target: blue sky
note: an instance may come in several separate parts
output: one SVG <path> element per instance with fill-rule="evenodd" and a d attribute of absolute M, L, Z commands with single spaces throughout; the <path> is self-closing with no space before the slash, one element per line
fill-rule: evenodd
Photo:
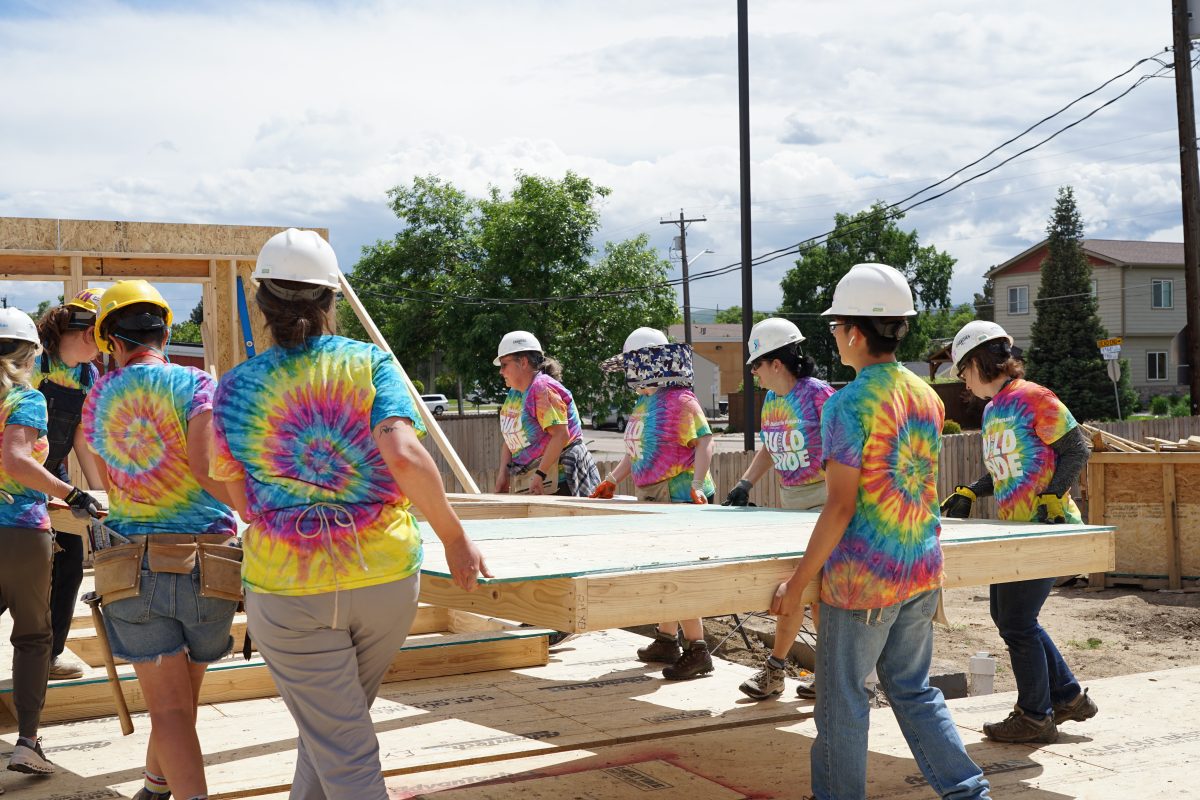
<path fill-rule="evenodd" d="M 647 233 L 665 257 L 672 230 L 657 221 L 683 210 L 709 219 L 690 230 L 689 251 L 715 250 L 695 263 L 696 271 L 739 258 L 735 2 L 698 0 L 685 6 L 638 1 L 477 2 L 29 2 L 0 0 L 0 82 L 7 102 L 0 128 L 0 215 L 326 226 L 344 267 L 353 266 L 363 245 L 394 234 L 399 224 L 386 206 L 386 190 L 417 175 L 436 173 L 473 193 L 510 185 L 515 170 L 558 176 L 570 168 L 614 189 L 603 207 L 601 241 Z M 972 160 L 1014 133 L 1171 42 L 1169 8 L 1111 0 L 989 4 L 931 0 L 915 3 L 756 0 L 751 6 L 751 61 L 754 252 L 773 250 L 829 229 L 834 213 L 898 199 Z M 969 300 L 984 270 L 1040 240 L 1058 185 L 1074 185 L 1091 237 L 1181 240 L 1173 83 L 1157 78 L 1044 147 L 953 194 L 914 211 L 901 224 L 957 258 L 953 298 Z M 739 278 L 734 274 L 693 284 L 693 305 L 712 308 L 738 302 Z M 788 258 L 755 270 L 755 307 L 774 309 Z M 0 286 L 18 305 L 32 307 L 50 288 Z M 172 300 L 188 310 L 195 297 L 176 287 Z M 1079 109 L 1085 113 L 1149 66 Z"/>

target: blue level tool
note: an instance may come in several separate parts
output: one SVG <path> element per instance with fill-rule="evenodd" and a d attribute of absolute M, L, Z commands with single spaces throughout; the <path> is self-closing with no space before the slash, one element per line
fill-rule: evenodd
<path fill-rule="evenodd" d="M 239 275 L 236 282 L 237 288 L 237 300 L 243 338 L 247 358 L 251 358 L 257 355 L 249 315 L 243 279 Z"/>

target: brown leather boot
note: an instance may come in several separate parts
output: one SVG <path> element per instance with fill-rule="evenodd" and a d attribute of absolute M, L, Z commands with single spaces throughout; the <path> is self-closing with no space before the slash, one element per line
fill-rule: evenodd
<path fill-rule="evenodd" d="M 681 650 L 677 635 L 671 634 L 666 634 L 661 631 L 656 631 L 655 637 L 651 644 L 637 650 L 637 658 L 641 661 L 649 663 L 674 663 L 680 658 Z"/>
<path fill-rule="evenodd" d="M 713 671 L 714 666 L 705 641 L 701 640 L 688 643 L 688 647 L 684 649 L 678 660 L 663 669 L 663 677 L 669 680 L 686 680 L 700 677 Z"/>

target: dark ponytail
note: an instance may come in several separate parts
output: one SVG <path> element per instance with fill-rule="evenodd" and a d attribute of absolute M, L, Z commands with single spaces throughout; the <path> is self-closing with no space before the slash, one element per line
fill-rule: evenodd
<path fill-rule="evenodd" d="M 798 380 L 813 376 L 815 369 L 815 362 L 811 357 L 804 354 L 799 342 L 793 342 L 761 356 L 763 360 L 779 360 L 792 376 Z"/>
<path fill-rule="evenodd" d="M 314 299 L 284 299 L 269 290 L 265 284 L 259 286 L 255 296 L 256 304 L 262 312 L 267 326 L 275 343 L 285 349 L 303 347 L 309 338 L 337 332 L 333 310 L 334 293 L 332 289 L 295 281 L 277 280 L 274 284 L 287 292 L 309 293 L 318 288 L 324 288 Z"/>

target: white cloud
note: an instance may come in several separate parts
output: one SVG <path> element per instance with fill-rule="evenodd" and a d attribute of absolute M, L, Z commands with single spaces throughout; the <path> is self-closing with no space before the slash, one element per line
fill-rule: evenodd
<path fill-rule="evenodd" d="M 416 175 L 436 173 L 473 193 L 509 184 L 516 169 L 556 176 L 571 168 L 615 190 L 604 206 L 604 235 L 616 239 L 646 231 L 665 253 L 673 229 L 657 222 L 682 207 L 709 220 L 692 228 L 693 252 L 712 247 L 697 271 L 739 259 L 735 22 L 732 4 L 711 0 L 689 4 L 687 12 L 637 1 L 503 3 L 376 2 L 175 4 L 148 10 L 110 0 L 79 1 L 35 7 L 37 13 L 0 15 L 0 74 L 5 76 L 6 112 L 0 131 L 0 214 L 328 226 L 341 260 L 353 264 L 362 245 L 395 233 L 384 193 Z M 961 4 L 936 0 L 914 7 L 877 0 L 863 4 L 756 2 L 751 8 L 754 252 L 773 250 L 827 230 L 837 211 L 855 212 L 877 199 L 893 201 L 944 175 L 1168 42 L 1168 16 L 1115 0 L 1087 6 L 1015 0 L 996 13 L 963 13 Z M 1156 80 L 1029 156 L 943 199 L 914 210 L 901 224 L 959 259 L 953 295 L 963 301 L 977 288 L 983 271 L 1041 238 L 1059 184 L 1075 185 L 1090 236 L 1178 238 L 1173 89 L 1170 80 Z M 735 274 L 694 284 L 692 301 L 699 306 L 734 305 L 741 284 Z M 774 307 L 790 257 L 755 270 L 756 306 Z"/>

